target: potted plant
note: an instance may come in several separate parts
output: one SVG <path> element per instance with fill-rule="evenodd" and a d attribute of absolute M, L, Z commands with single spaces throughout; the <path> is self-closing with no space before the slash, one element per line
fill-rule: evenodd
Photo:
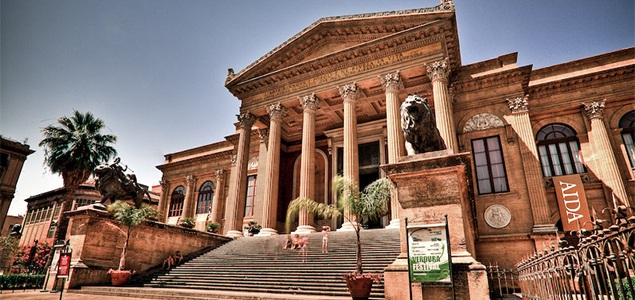
<path fill-rule="evenodd" d="M 262 228 L 261 225 L 258 225 L 257 222 L 251 221 L 247 224 L 249 225 L 243 228 L 248 232 L 250 236 L 258 234 Z"/>
<path fill-rule="evenodd" d="M 181 226 L 187 228 L 194 228 L 195 224 L 195 218 L 189 217 L 188 218 L 184 218 L 180 219 L 179 224 Z"/>
<path fill-rule="evenodd" d="M 209 232 L 213 233 L 217 233 L 219 228 L 222 226 L 219 224 L 220 223 L 215 222 L 207 224 L 206 229 Z"/>
<path fill-rule="evenodd" d="M 293 200 L 290 204 L 288 209 L 286 222 L 287 232 L 290 231 L 291 222 L 297 218 L 301 209 L 325 218 L 336 217 L 343 214 L 345 220 L 352 223 L 356 236 L 356 268 L 355 272 L 347 273 L 343 276 L 353 299 L 368 299 L 373 283 L 381 281 L 381 274 L 363 273 L 361 254 L 361 245 L 360 236 L 361 224 L 357 223 L 365 219 L 372 220 L 377 220 L 388 212 L 388 201 L 392 192 L 395 188 L 394 184 L 387 178 L 381 178 L 368 185 L 361 193 L 358 190 L 357 184 L 341 176 L 336 176 L 333 181 L 333 189 L 337 191 L 338 199 L 338 207 L 316 202 L 310 199 L 300 198 Z M 348 215 L 354 217 L 354 220 L 349 219 Z M 347 214 L 343 213 L 345 210 Z"/>
<path fill-rule="evenodd" d="M 158 212 L 155 208 L 145 205 L 138 209 L 131 206 L 127 203 L 119 200 L 107 207 L 107 211 L 113 215 L 114 219 L 118 222 L 120 226 L 113 226 L 126 236 L 126 238 L 121 255 L 118 270 L 109 269 L 108 274 L 111 274 L 112 284 L 116 286 L 125 284 L 134 272 L 130 270 L 124 270 L 126 257 L 130 234 L 135 227 L 150 218 L 157 218 Z M 123 225 L 127 229 L 125 231 L 119 227 Z"/>

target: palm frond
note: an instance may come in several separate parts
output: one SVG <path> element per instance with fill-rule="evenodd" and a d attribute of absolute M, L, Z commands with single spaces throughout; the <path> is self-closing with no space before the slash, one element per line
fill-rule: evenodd
<path fill-rule="evenodd" d="M 340 216 L 341 212 L 337 208 L 332 205 L 327 205 L 323 203 L 319 203 L 307 198 L 297 198 L 290 203 L 287 211 L 287 215 L 285 225 L 286 231 L 289 232 L 291 231 L 291 223 L 297 219 L 301 211 L 305 211 L 308 213 L 325 218 L 331 218 Z"/>

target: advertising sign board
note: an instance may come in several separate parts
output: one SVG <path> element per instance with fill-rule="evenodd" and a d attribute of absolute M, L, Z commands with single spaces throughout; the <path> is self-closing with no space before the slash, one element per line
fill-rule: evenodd
<path fill-rule="evenodd" d="M 449 256 L 449 245 L 447 237 L 446 224 L 426 224 L 424 225 L 407 226 L 407 232 L 409 247 L 409 266 L 411 282 L 444 283 L 451 283 L 451 268 Z"/>
<path fill-rule="evenodd" d="M 68 278 L 69 274 L 71 259 L 71 253 L 61 253 L 59 261 L 59 265 L 57 277 L 60 278 Z"/>

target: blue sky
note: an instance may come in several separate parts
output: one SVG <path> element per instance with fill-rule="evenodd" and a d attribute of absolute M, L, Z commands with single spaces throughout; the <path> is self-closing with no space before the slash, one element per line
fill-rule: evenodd
<path fill-rule="evenodd" d="M 232 133 L 239 102 L 223 86 L 228 67 L 240 70 L 321 17 L 407 9 L 436 6 L 439 0 L 401 1 L 397 0 L 331 1 L 277 0 L 273 1 L 169 0 L 0 0 L 0 135 L 21 141 L 26 139 L 36 153 L 27 158 L 9 214 L 23 214 L 26 209 L 24 198 L 62 186 L 62 179 L 43 168 L 43 150 L 37 146 L 41 138 L 40 129 L 73 110 L 90 111 L 105 121 L 108 133 L 119 136 L 116 147 L 122 159 L 137 175 L 141 183 L 157 185 L 162 174 L 154 167 L 162 162 L 165 154 L 219 141 Z M 519 66 L 533 64 L 534 69 L 635 46 L 635 9 L 633 0 L 603 1 L 579 0 L 520 1 L 496 0 L 479 1 L 455 0 L 462 63 L 468 64 L 518 51 Z"/>

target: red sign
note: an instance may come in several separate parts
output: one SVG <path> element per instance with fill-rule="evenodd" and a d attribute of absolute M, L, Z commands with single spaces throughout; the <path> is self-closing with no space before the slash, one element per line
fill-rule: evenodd
<path fill-rule="evenodd" d="M 71 253 L 61 253 L 59 261 L 59 267 L 57 275 L 58 278 L 67 278 L 69 275 L 70 266 L 71 258 Z"/>
<path fill-rule="evenodd" d="M 584 223 L 591 220 L 591 218 L 584 188 L 580 177 L 577 173 L 573 175 L 557 176 L 552 178 L 556 191 L 557 200 L 560 212 L 564 232 L 565 231 L 575 231 L 584 228 L 588 230 L 592 229 L 592 223 Z"/>

